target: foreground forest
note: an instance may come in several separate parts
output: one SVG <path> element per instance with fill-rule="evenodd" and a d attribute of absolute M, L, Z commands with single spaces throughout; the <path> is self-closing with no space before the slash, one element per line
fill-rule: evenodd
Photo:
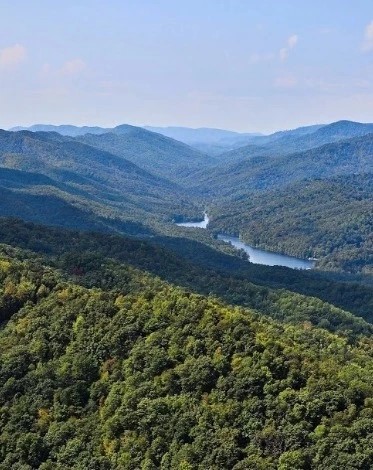
<path fill-rule="evenodd" d="M 159 246 L 143 241 L 108 235 L 73 233 L 4 219 L 1 234 L 0 272 L 1 352 L 0 381 L 1 425 L 0 468 L 81 469 L 144 468 L 207 469 L 370 469 L 373 464 L 373 368 L 371 324 L 325 302 L 282 289 L 265 288 L 236 277 L 204 271 L 205 279 L 194 277 L 201 269 Z M 203 285 L 210 275 L 212 283 L 242 284 L 242 294 L 256 302 L 256 308 L 234 307 L 214 296 L 197 295 L 192 283 Z M 166 274 L 180 280 L 179 270 L 191 278 L 187 290 L 165 280 Z M 317 313 L 322 315 L 324 322 L 315 327 Z"/>

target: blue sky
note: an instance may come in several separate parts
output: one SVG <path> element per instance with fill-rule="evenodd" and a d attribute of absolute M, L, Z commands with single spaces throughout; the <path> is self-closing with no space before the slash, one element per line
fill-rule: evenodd
<path fill-rule="evenodd" d="M 260 0 L 106 0 L 60 0 L 0 0 L 0 128 L 37 123 L 64 123 L 112 126 L 121 123 L 225 128 L 234 130 L 268 132 L 314 123 L 321 123 L 344 119 L 373 122 L 373 2 L 369 0 Z"/>

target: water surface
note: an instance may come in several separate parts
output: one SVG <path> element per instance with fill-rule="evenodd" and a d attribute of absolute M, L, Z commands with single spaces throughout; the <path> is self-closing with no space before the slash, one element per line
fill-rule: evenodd
<path fill-rule="evenodd" d="M 314 266 L 314 261 L 305 259 L 302 259 L 290 256 L 255 248 L 247 244 L 242 242 L 239 238 L 231 236 L 219 234 L 217 239 L 230 243 L 235 247 L 239 249 L 243 249 L 249 256 L 250 262 L 270 266 L 284 266 L 295 269 L 312 269 Z"/>
<path fill-rule="evenodd" d="M 315 262 L 312 260 L 303 259 L 255 248 L 243 242 L 237 237 L 220 234 L 216 237 L 220 240 L 230 243 L 238 249 L 243 249 L 249 256 L 250 262 L 269 266 L 284 266 L 295 269 L 313 269 Z M 182 227 L 199 228 L 206 229 L 209 222 L 208 216 L 205 212 L 203 221 L 195 221 L 183 223 L 178 223 L 177 225 Z"/>
<path fill-rule="evenodd" d="M 176 225 L 183 227 L 201 228 L 206 229 L 209 222 L 209 218 L 208 218 L 207 214 L 204 214 L 204 220 L 197 222 L 196 221 L 181 223 L 177 223 Z"/>

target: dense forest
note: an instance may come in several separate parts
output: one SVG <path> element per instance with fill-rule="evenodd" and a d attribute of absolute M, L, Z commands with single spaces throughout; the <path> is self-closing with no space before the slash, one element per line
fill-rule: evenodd
<path fill-rule="evenodd" d="M 241 201 L 212 209 L 210 226 L 212 230 L 225 233 L 239 234 L 242 239 L 248 243 L 271 250 L 305 258 L 311 257 L 319 259 L 317 265 L 320 269 L 358 272 L 373 273 L 373 254 L 372 221 L 373 199 L 373 174 L 359 174 L 323 180 L 304 181 L 290 186 L 280 191 L 271 191 L 259 196 L 248 197 Z"/>
<path fill-rule="evenodd" d="M 217 130 L 171 130 L 199 140 L 194 148 L 158 133 L 125 124 L 112 128 L 38 125 L 30 131 L 0 133 L 0 469 L 39 470 L 91 469 L 268 470 L 373 469 L 373 400 L 372 163 L 373 143 L 370 125 L 342 121 L 331 125 L 315 125 L 261 137 Z M 252 264 L 245 253 L 216 238 L 222 232 L 238 235 L 248 243 L 301 257 L 318 257 L 317 269 L 306 271 Z M 210 220 L 207 230 L 177 226 L 175 222 L 194 220 L 207 210 Z"/>
<path fill-rule="evenodd" d="M 40 226 L 16 220 L 0 219 L 0 242 L 52 257 L 55 267 L 64 269 L 72 273 L 76 272 L 85 273 L 84 264 L 93 265 L 96 275 L 86 286 L 101 286 L 101 282 L 107 282 L 111 277 L 111 268 L 105 268 L 107 261 L 125 263 L 155 275 L 166 281 L 204 295 L 210 294 L 223 299 L 228 303 L 246 306 L 286 322 L 308 321 L 315 325 L 321 325 L 331 331 L 343 331 L 347 334 L 365 331 L 370 333 L 370 328 L 357 317 L 362 317 L 369 323 L 373 323 L 373 287 L 330 280 L 316 273 L 296 271 L 289 268 L 263 266 L 252 264 L 235 256 L 224 254 L 207 246 L 201 242 L 174 237 L 155 237 L 150 240 L 130 238 L 114 235 L 68 231 Z M 87 276 L 78 278 L 86 280 Z"/>
<path fill-rule="evenodd" d="M 338 469 L 343 468 L 370 469 L 373 464 L 373 391 L 371 325 L 319 300 L 280 289 L 265 309 L 265 296 L 270 290 L 242 283 L 248 297 L 258 297 L 256 308 L 231 307 L 216 297 L 195 294 L 191 283 L 197 281 L 192 270 L 183 274 L 191 278 L 189 289 L 178 287 L 162 278 L 173 273 L 175 281 L 181 258 L 148 242 L 109 235 L 74 233 L 4 219 L 1 238 L 0 266 L 2 327 L 0 333 L 1 364 L 0 369 L 1 426 L 0 468 L 45 469 L 177 468 L 182 469 Z M 276 305 L 286 312 L 300 312 L 290 323 L 277 320 Z M 322 313 L 325 321 L 316 328 L 308 318 L 312 311 Z M 329 311 L 334 327 L 326 320 Z"/>

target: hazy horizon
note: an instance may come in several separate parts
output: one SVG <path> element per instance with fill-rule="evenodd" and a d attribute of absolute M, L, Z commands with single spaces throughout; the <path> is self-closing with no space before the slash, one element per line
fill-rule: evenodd
<path fill-rule="evenodd" d="M 203 2 L 161 0 L 154 4 L 146 0 L 138 2 L 113 0 L 105 4 L 96 0 L 67 1 L 52 6 L 45 0 L 34 2 L 15 0 L 2 8 L 0 23 L 0 102 L 2 113 L 0 128 L 8 129 L 15 126 L 28 126 L 38 123 L 111 127 L 124 123 L 139 126 L 209 128 L 265 133 L 346 119 L 361 122 L 373 122 L 373 8 L 369 0 L 342 3 L 336 0 L 301 3 L 294 0 L 282 1 L 207 0 Z"/>
<path fill-rule="evenodd" d="M 165 129 L 170 128 L 183 128 L 193 130 L 200 130 L 205 129 L 225 131 L 241 133 L 256 133 L 265 135 L 269 135 L 276 132 L 287 131 L 299 128 L 311 126 L 316 125 L 328 125 L 340 121 L 344 121 L 344 119 L 340 119 L 336 121 L 324 123 L 319 122 L 296 126 L 291 128 L 280 128 L 270 132 L 263 132 L 247 130 L 248 131 L 235 130 L 237 129 L 218 128 L 210 126 L 192 127 L 187 126 L 171 125 L 167 125 L 161 126 L 150 124 L 135 124 L 127 122 L 116 123 L 110 126 L 101 126 L 94 123 L 92 124 L 82 124 L 76 125 L 69 122 L 59 123 L 51 123 L 41 122 L 35 123 L 28 125 L 20 125 L 12 126 L 8 128 L 2 130 L 12 130 L 19 127 L 22 128 L 27 127 L 27 128 L 35 126 L 66 126 L 87 127 L 91 127 L 114 128 L 121 125 L 127 125 L 144 128 L 150 127 L 155 128 L 161 128 Z M 366 124 L 370 122 L 353 121 L 362 124 Z"/>

